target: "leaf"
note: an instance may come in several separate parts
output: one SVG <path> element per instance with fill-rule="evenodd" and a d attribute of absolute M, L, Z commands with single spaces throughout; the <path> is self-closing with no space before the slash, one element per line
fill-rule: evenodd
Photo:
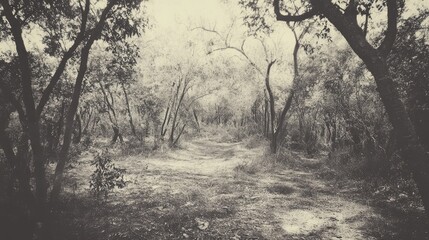
<path fill-rule="evenodd" d="M 208 228 L 209 224 L 208 222 L 198 218 L 195 218 L 195 222 L 196 221 L 198 225 L 196 226 L 201 230 L 206 230 Z"/>

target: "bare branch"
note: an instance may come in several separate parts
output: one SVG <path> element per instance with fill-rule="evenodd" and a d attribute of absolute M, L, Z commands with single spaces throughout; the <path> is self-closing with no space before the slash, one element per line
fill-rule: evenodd
<path fill-rule="evenodd" d="M 249 63 L 263 76 L 264 76 L 264 74 L 261 69 L 257 66 L 255 62 L 251 60 L 245 52 L 244 50 L 244 46 L 247 39 L 244 39 L 241 44 L 240 48 L 234 46 L 230 46 L 225 40 L 225 46 L 210 51 L 209 54 L 213 53 L 213 52 L 225 50 L 230 49 L 234 50 L 238 52 L 243 56 L 244 56 Z M 217 35 L 222 39 L 224 39 L 220 33 L 215 30 L 211 30 L 203 27 L 197 27 L 193 29 L 202 29 L 202 30 L 214 33 Z"/>
<path fill-rule="evenodd" d="M 260 38 L 256 38 L 261 44 L 263 48 L 266 59 L 265 59 L 268 64 L 269 64 L 271 59 L 270 59 L 268 55 L 268 51 L 265 44 Z"/>
<path fill-rule="evenodd" d="M 188 101 L 190 102 L 188 103 L 186 108 L 190 108 L 193 103 L 197 100 L 209 95 L 211 95 L 214 91 L 219 90 L 219 87 L 214 88 L 209 90 L 207 90 L 209 91 L 205 93 L 195 97 Z"/>
<path fill-rule="evenodd" d="M 262 71 L 248 56 L 243 50 L 236 47 L 230 46 L 226 46 L 228 47 L 224 47 L 213 50 L 212 53 L 216 51 L 225 50 L 229 49 L 234 50 L 239 53 L 246 58 L 246 60 L 258 71 L 256 72 L 260 73 L 263 77 L 264 75 Z"/>
<path fill-rule="evenodd" d="M 209 32 L 214 33 L 220 37 L 221 39 L 223 38 L 221 34 L 214 29 L 210 29 L 200 26 L 198 27 L 192 28 L 191 31 L 199 29 Z"/>
<path fill-rule="evenodd" d="M 229 45 L 229 43 L 231 39 L 231 32 L 236 21 L 236 18 L 234 18 L 230 26 L 227 34 L 225 38 L 225 45 Z"/>

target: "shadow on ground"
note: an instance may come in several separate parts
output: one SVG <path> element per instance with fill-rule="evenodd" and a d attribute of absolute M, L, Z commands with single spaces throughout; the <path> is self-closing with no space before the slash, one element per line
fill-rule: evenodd
<path fill-rule="evenodd" d="M 88 179 L 92 170 L 87 158 L 80 159 L 79 167 L 68 171 L 68 178 L 73 180 L 79 189 L 67 188 L 63 204 L 55 209 L 57 239 L 259 239 L 403 239 L 408 236 L 421 237 L 408 239 L 426 239 L 423 231 L 418 226 L 419 222 L 407 221 L 416 216 L 409 213 L 410 218 L 397 221 L 399 215 L 389 220 L 389 214 L 396 214 L 393 210 L 378 207 L 360 199 L 356 200 L 351 193 L 340 191 L 327 181 L 320 180 L 308 169 L 293 169 L 278 165 L 276 168 L 264 169 L 263 164 L 258 165 L 262 168 L 252 172 L 241 171 L 239 167 L 266 158 L 264 147 L 245 148 L 242 143 L 221 143 L 208 139 L 200 139 L 189 143 L 181 149 L 148 157 L 134 156 L 118 159 L 114 164 L 127 169 L 127 188 L 113 191 L 106 200 L 96 199 L 88 194 Z M 400 232 L 408 224 L 413 229 L 420 229 Z"/>

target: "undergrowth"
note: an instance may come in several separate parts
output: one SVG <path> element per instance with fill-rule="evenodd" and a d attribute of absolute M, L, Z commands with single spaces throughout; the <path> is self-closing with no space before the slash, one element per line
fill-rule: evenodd
<path fill-rule="evenodd" d="M 91 164 L 91 165 L 95 166 L 95 171 L 91 174 L 90 181 L 90 186 L 91 192 L 98 196 L 104 195 L 104 197 L 107 197 L 108 193 L 116 187 L 119 188 L 124 188 L 126 184 L 124 177 L 126 170 L 121 168 L 117 168 L 112 162 L 112 158 L 111 157 L 106 148 L 106 150 L 101 153 L 97 153 L 97 154 Z"/>

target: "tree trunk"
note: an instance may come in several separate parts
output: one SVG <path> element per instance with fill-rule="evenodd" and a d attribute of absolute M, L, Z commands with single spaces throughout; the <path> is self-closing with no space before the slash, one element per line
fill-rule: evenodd
<path fill-rule="evenodd" d="M 119 128 L 115 126 L 112 126 L 112 127 L 114 134 L 111 141 L 112 144 L 116 143 L 116 142 L 119 137 L 120 142 L 123 143 L 123 138 L 121 133 L 120 132 Z"/>
<path fill-rule="evenodd" d="M 269 99 L 270 114 L 271 126 L 271 139 L 270 148 L 272 153 L 276 153 L 277 149 L 277 139 L 275 136 L 275 130 L 274 126 L 275 114 L 274 96 L 270 85 L 270 74 L 271 68 L 275 61 L 273 61 L 268 64 L 265 79 L 265 86 L 267 90 Z"/>
<path fill-rule="evenodd" d="M 46 214 L 47 185 L 45 163 L 46 161 L 41 141 L 39 119 L 35 106 L 34 97 L 33 97 L 31 69 L 29 59 L 29 55 L 26 48 L 22 35 L 21 23 L 15 17 L 8 1 L 1 1 L 3 8 L 3 12 L 7 19 L 11 27 L 11 31 L 14 38 L 15 45 L 18 55 L 19 65 L 21 76 L 22 94 L 26 112 L 26 128 L 24 129 L 28 134 L 30 141 L 33 156 L 35 172 L 36 191 L 37 205 L 36 214 L 41 221 L 44 222 Z"/>
<path fill-rule="evenodd" d="M 197 130 L 199 133 L 200 129 L 200 125 L 198 117 L 196 112 L 194 108 L 193 110 L 193 115 L 197 126 Z"/>
<path fill-rule="evenodd" d="M 114 5 L 114 2 L 109 2 L 108 4 L 101 14 L 100 19 L 86 44 L 82 49 L 81 54 L 81 60 L 73 92 L 72 99 L 66 118 L 66 123 L 62 148 L 59 155 L 59 159 L 55 171 L 53 187 L 51 194 L 51 201 L 55 203 L 58 199 L 61 189 L 63 177 L 64 170 L 68 157 L 68 153 L 71 141 L 74 118 L 78 108 L 80 96 L 81 93 L 83 80 L 87 69 L 87 66 L 90 50 L 95 40 L 99 38 L 108 14 Z"/>
<path fill-rule="evenodd" d="M 186 81 L 181 92 L 180 97 L 177 103 L 177 104 L 173 117 L 172 127 L 170 133 L 169 142 L 170 146 L 174 146 L 175 142 L 174 139 L 174 135 L 178 122 L 176 125 L 177 119 L 181 105 L 187 90 L 187 86 Z M 179 83 L 178 88 L 180 85 Z"/>
<path fill-rule="evenodd" d="M 184 130 L 186 126 L 186 124 L 184 124 L 175 140 L 176 141 L 174 141 L 172 146 L 176 146 Z"/>
<path fill-rule="evenodd" d="M 163 122 L 161 126 L 161 130 L 160 135 L 162 139 L 165 135 L 167 130 L 168 123 L 169 125 L 169 120 L 171 115 L 170 114 L 170 105 L 168 105 L 165 113 Z"/>
<path fill-rule="evenodd" d="M 75 119 L 75 124 L 73 125 L 76 125 L 74 130 L 73 137 L 73 142 L 74 144 L 78 144 L 81 140 L 82 132 L 82 125 L 81 118 L 79 114 L 76 114 Z"/>
<path fill-rule="evenodd" d="M 53 149 L 56 157 L 57 153 L 58 147 L 60 143 L 61 134 L 62 134 L 64 126 L 64 120 L 65 104 L 66 103 L 62 102 L 60 114 L 59 121 L 58 119 L 56 130 L 55 132 L 56 134 L 53 145 Z"/>
<path fill-rule="evenodd" d="M 388 2 L 388 30 L 385 38 L 378 49 L 373 48 L 366 39 L 363 31 L 362 31 L 354 18 L 349 18 L 341 13 L 339 9 L 329 1 L 321 1 L 311 0 L 312 5 L 322 12 L 335 27 L 340 31 L 356 54 L 361 58 L 374 78 L 382 101 L 395 132 L 398 143 L 401 148 L 402 157 L 411 170 L 415 181 L 421 195 L 426 214 L 429 218 L 429 159 L 423 147 L 419 141 L 413 125 L 396 88 L 393 81 L 390 76 L 386 60 L 396 35 L 397 8 L 395 0 Z"/>
<path fill-rule="evenodd" d="M 276 138 L 276 141 L 280 140 L 280 138 L 282 135 L 283 137 L 282 132 L 284 132 L 284 124 L 286 116 L 286 115 L 291 107 L 292 101 L 294 96 L 294 92 L 293 88 L 290 92 L 290 94 L 287 99 L 284 107 L 278 121 L 277 129 L 276 129 L 274 138 Z"/>
<path fill-rule="evenodd" d="M 125 84 L 121 82 L 121 86 L 124 93 L 126 103 L 127 111 L 129 117 L 129 121 L 133 136 L 137 136 L 135 127 L 133 123 L 133 120 L 130 108 L 129 100 L 128 95 L 126 89 L 124 85 Z"/>
<path fill-rule="evenodd" d="M 0 146 L 3 150 L 6 158 L 11 169 L 15 168 L 14 167 L 15 161 L 15 154 L 13 149 L 12 142 L 6 130 L 9 124 L 9 119 L 10 113 L 7 112 L 10 112 L 2 108 L 4 106 L 0 106 Z M 0 104 L 4 104 L 1 101 Z"/>
<path fill-rule="evenodd" d="M 421 195 L 426 214 L 429 218 L 429 159 L 423 147 L 419 141 L 413 125 L 403 104 L 400 99 L 398 91 L 394 86 L 393 80 L 389 76 L 387 72 L 383 74 L 374 74 L 376 84 L 387 113 L 396 133 L 398 145 L 401 149 L 402 156 L 412 171 L 414 179 Z"/>

